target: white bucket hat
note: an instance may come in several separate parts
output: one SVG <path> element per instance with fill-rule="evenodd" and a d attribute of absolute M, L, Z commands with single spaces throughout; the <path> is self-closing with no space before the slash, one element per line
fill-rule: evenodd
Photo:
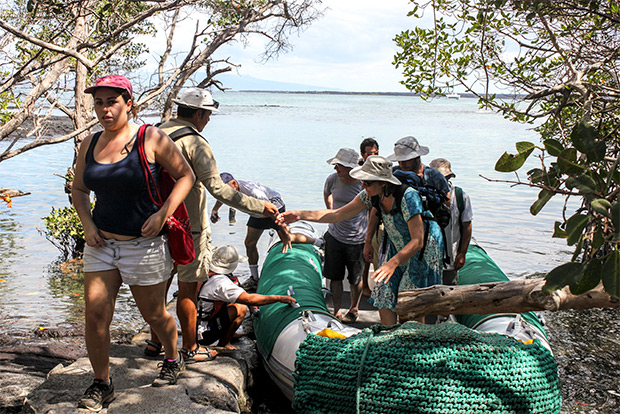
<path fill-rule="evenodd" d="M 398 140 L 394 145 L 394 154 L 389 155 L 386 159 L 393 161 L 405 161 L 419 157 L 425 155 L 429 153 L 429 148 L 425 146 L 421 146 L 416 138 L 412 136 L 408 136 Z"/>
<path fill-rule="evenodd" d="M 354 179 L 370 181 L 382 181 L 394 184 L 399 185 L 402 183 L 392 174 L 392 162 L 381 156 L 369 156 L 366 160 L 363 165 L 352 169 L 348 174 Z"/>
<path fill-rule="evenodd" d="M 238 251 L 233 245 L 224 245 L 217 248 L 214 253 L 210 262 L 209 269 L 214 272 L 220 274 L 232 274 L 235 270 L 239 262 L 247 260 L 247 258 L 239 255 Z"/>
<path fill-rule="evenodd" d="M 360 157 L 358 153 L 354 149 L 348 148 L 340 148 L 337 153 L 336 156 L 327 160 L 327 164 L 334 165 L 339 164 L 345 167 L 354 168 L 358 166 L 359 161 Z"/>
<path fill-rule="evenodd" d="M 193 87 L 185 90 L 180 99 L 173 99 L 173 102 L 179 105 L 188 107 L 194 109 L 203 109 L 218 112 L 219 102 L 215 101 L 209 91 L 199 88 Z"/>
<path fill-rule="evenodd" d="M 431 161 L 429 165 L 432 168 L 440 172 L 447 179 L 457 176 L 452 172 L 451 167 L 451 163 L 447 159 L 443 158 L 438 158 Z"/>

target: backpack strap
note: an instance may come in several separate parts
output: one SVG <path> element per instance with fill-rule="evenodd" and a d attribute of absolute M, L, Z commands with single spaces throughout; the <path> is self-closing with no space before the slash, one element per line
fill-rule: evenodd
<path fill-rule="evenodd" d="M 176 141 L 181 138 L 190 135 L 197 135 L 202 137 L 200 133 L 199 133 L 194 129 L 190 127 L 183 127 L 176 130 L 169 134 L 168 134 L 170 138 L 174 141 Z"/>
<path fill-rule="evenodd" d="M 465 208 L 465 205 L 463 195 L 463 191 L 461 187 L 455 186 L 455 192 L 459 214 L 459 218 L 458 222 L 459 228 L 459 233 L 462 238 L 463 232 L 463 227 L 462 214 Z"/>
<path fill-rule="evenodd" d="M 455 193 L 457 201 L 457 205 L 460 214 L 461 216 L 465 208 L 465 205 L 463 195 L 463 191 L 461 187 L 455 186 Z"/>

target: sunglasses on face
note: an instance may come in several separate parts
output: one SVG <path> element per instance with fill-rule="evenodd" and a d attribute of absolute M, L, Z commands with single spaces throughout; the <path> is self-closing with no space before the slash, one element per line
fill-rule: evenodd
<path fill-rule="evenodd" d="M 379 181 L 370 181 L 362 180 L 362 186 L 367 187 L 369 187 L 378 182 Z"/>

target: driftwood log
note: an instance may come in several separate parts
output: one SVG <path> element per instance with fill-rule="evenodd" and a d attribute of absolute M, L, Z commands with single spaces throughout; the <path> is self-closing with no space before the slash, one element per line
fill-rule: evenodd
<path fill-rule="evenodd" d="M 620 308 L 620 300 L 609 296 L 603 289 L 601 284 L 596 288 L 581 295 L 572 295 L 567 287 L 548 294 L 542 292 L 542 287 L 545 283 L 545 279 L 531 279 L 489 283 L 474 285 L 452 286 L 437 285 L 421 289 L 400 292 L 396 312 L 402 321 L 414 319 L 421 316 L 461 314 L 521 313 L 531 311 L 603 308 Z"/>

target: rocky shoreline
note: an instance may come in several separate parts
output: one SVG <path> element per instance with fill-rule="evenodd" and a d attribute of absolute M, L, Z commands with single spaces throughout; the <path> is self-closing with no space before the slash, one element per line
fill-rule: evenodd
<path fill-rule="evenodd" d="M 148 358 L 143 355 L 144 340 L 151 336 L 147 326 L 130 340 L 116 340 L 111 347 L 111 374 L 114 379 L 116 391 L 116 399 L 103 409 L 101 413 L 172 412 L 177 413 L 252 413 L 252 400 L 248 391 L 254 384 L 254 378 L 260 366 L 258 354 L 254 340 L 244 337 L 234 344 L 239 348 L 235 351 L 220 350 L 216 360 L 188 365 L 177 385 L 163 388 L 151 388 L 150 384 L 157 374 L 160 358 Z M 0 413 L 69 413 L 90 411 L 77 409 L 77 401 L 92 381 L 92 368 L 88 359 L 82 337 L 63 336 L 54 338 L 42 338 L 40 342 L 19 342 L 7 337 L 0 337 L 0 390 Z"/>

